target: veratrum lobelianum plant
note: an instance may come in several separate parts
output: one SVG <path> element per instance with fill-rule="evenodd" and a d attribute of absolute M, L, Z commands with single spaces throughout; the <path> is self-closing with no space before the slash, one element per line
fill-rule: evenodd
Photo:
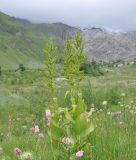
<path fill-rule="evenodd" d="M 80 159 L 89 160 L 91 159 L 92 147 L 89 140 L 91 132 L 95 129 L 92 122 L 92 114 L 93 110 L 92 109 L 87 113 L 87 107 L 83 99 L 79 83 L 84 77 L 83 71 L 80 71 L 80 66 L 85 62 L 84 49 L 84 44 L 82 36 L 78 33 L 76 33 L 74 38 L 71 39 L 67 38 L 65 44 L 63 51 L 63 63 L 62 65 L 64 69 L 64 73 L 63 73 L 69 84 L 69 89 L 64 95 L 64 100 L 69 94 L 70 100 L 70 106 L 64 107 L 60 106 L 56 97 L 53 97 L 51 99 L 49 106 L 47 106 L 46 113 L 48 129 L 48 134 L 50 138 L 52 152 L 54 160 L 58 160 L 62 159 L 67 160 L 74 160 L 80 158 Z M 57 71 L 57 60 L 58 58 L 57 53 L 58 51 L 56 46 L 54 45 L 51 39 L 45 48 L 46 60 L 46 64 L 48 71 L 46 75 L 46 79 L 48 82 L 48 86 L 52 92 L 53 96 L 55 95 L 55 79 Z"/>

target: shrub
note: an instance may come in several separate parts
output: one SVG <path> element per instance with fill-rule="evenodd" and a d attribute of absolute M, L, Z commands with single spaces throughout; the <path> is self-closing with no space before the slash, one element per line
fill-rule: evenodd
<path fill-rule="evenodd" d="M 80 69 L 82 72 L 83 70 L 85 74 L 93 76 L 99 76 L 104 74 L 102 70 L 100 69 L 98 64 L 94 61 L 91 63 L 87 62 L 81 65 Z"/>
<path fill-rule="evenodd" d="M 119 89 L 120 88 L 114 87 L 113 87 L 108 91 L 107 96 L 107 98 L 108 102 L 114 105 L 117 105 L 120 100 L 121 102 L 121 95 L 120 97 L 121 93 Z"/>
<path fill-rule="evenodd" d="M 21 72 L 25 71 L 25 68 L 23 64 L 19 64 L 19 66 L 18 70 L 22 71 Z"/>

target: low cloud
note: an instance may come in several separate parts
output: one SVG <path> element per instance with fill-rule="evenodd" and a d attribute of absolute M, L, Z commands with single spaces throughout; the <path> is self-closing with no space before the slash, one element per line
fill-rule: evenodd
<path fill-rule="evenodd" d="M 115 29 L 130 30 L 136 30 L 136 1 L 134 0 L 80 0 L 29 0 L 25 2 L 24 0 L 0 0 L 0 10 L 10 15 L 14 16 L 28 19 L 33 22 L 45 22 L 49 23 L 56 22 L 62 22 L 70 25 L 79 26 L 87 26 L 89 25 L 94 26 L 107 27 Z"/>

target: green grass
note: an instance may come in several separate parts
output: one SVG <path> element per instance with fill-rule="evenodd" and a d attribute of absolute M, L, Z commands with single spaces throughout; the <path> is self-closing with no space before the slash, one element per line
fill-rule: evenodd
<path fill-rule="evenodd" d="M 108 72 L 105 72 L 104 76 L 96 77 L 87 77 L 81 82 L 84 99 L 87 104 L 89 109 L 94 103 L 95 108 L 102 108 L 104 111 L 94 113 L 93 120 L 96 125 L 95 130 L 90 137 L 90 139 L 92 146 L 92 152 L 93 160 L 136 160 L 136 125 L 135 120 L 136 116 L 135 112 L 136 104 L 134 100 L 136 95 L 136 70 L 135 66 L 128 67 L 112 69 Z M 6 160 L 14 160 L 18 159 L 15 155 L 13 151 L 15 147 L 19 147 L 24 152 L 28 151 L 32 152 L 36 160 L 53 160 L 52 154 L 50 148 L 50 143 L 46 134 L 44 140 L 37 141 L 39 140 L 31 133 L 30 129 L 33 125 L 33 123 L 38 124 L 43 132 L 47 132 L 47 129 L 43 127 L 45 124 L 42 120 L 43 117 L 45 117 L 45 108 L 48 107 L 50 94 L 46 87 L 43 83 L 46 72 L 43 70 L 27 70 L 22 73 L 18 72 L 8 71 L 3 71 L 0 77 L 0 144 L 4 149 L 4 154 L 0 155 L 0 157 L 6 157 Z M 62 105 L 67 106 L 69 102 L 65 102 L 63 98 L 64 93 L 67 89 L 67 82 L 57 81 L 57 96 L 59 100 Z M 122 102 L 121 92 L 126 93 L 125 101 L 126 105 L 125 109 L 119 105 L 117 101 Z M 107 114 L 107 112 L 116 112 L 121 110 L 122 114 L 120 115 L 116 115 L 112 116 Z M 108 100 L 108 105 L 106 109 L 103 109 L 102 103 L 104 100 Z M 133 99 L 134 103 L 130 104 Z M 124 124 L 120 124 L 121 121 Z M 81 158 L 85 160 L 87 158 Z M 133 111 L 135 113 L 130 113 Z"/>
<path fill-rule="evenodd" d="M 19 22 L 15 19 L 11 18 L 11 17 L 0 12 L 0 61 L 0 65 L 4 68 L 10 69 L 14 69 L 17 68 L 17 65 L 22 64 L 30 68 L 41 68 L 36 65 L 37 63 L 42 66 L 43 61 L 45 58 L 43 55 L 43 47 L 44 49 L 46 42 L 50 39 L 48 38 L 52 37 L 55 43 L 60 47 L 62 43 L 62 39 L 66 36 L 67 32 L 71 29 L 71 34 L 72 33 L 74 33 L 74 29 L 72 29 L 68 26 L 67 25 L 59 24 L 36 24 L 28 23 L 24 24 L 20 22 Z M 32 67 L 31 63 L 33 63 Z M 65 36 L 64 34 L 65 31 Z"/>

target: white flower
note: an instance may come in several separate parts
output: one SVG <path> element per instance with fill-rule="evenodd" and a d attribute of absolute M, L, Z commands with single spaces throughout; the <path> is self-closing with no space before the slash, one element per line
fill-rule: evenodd
<path fill-rule="evenodd" d="M 102 112 L 104 110 L 100 109 L 99 112 Z"/>
<path fill-rule="evenodd" d="M 106 106 L 108 102 L 107 101 L 103 101 L 102 104 L 104 106 Z"/>
<path fill-rule="evenodd" d="M 121 96 L 124 97 L 125 97 L 125 93 L 121 93 Z"/>
<path fill-rule="evenodd" d="M 33 159 L 33 156 L 31 152 L 24 152 L 26 153 L 22 153 L 20 157 L 21 160 L 29 160 Z"/>
<path fill-rule="evenodd" d="M 62 143 L 65 144 L 70 145 L 68 144 L 73 144 L 75 142 L 69 137 L 65 137 L 62 139 Z"/>
<path fill-rule="evenodd" d="M 107 115 L 111 115 L 111 112 L 107 112 Z"/>
<path fill-rule="evenodd" d="M 121 121 L 120 120 L 119 125 L 123 125 L 124 123 L 125 122 Z"/>

